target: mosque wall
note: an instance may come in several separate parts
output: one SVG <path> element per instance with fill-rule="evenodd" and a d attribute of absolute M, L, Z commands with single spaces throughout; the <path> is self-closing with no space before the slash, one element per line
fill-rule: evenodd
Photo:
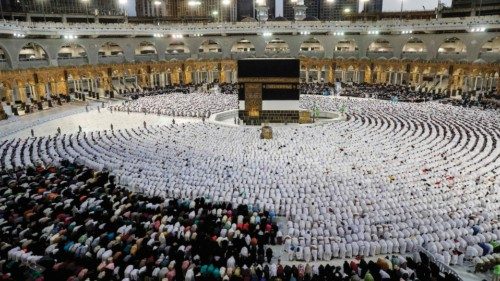
<path fill-rule="evenodd" d="M 48 67 L 0 71 L 0 80 L 2 92 L 0 96 L 4 101 L 11 102 L 20 101 L 24 102 L 29 98 L 36 100 L 49 95 L 67 95 L 72 91 L 93 91 L 103 93 L 114 89 L 113 83 L 118 83 L 128 77 L 136 77 L 138 86 L 145 87 L 162 86 L 183 83 L 199 83 L 217 81 L 224 83 L 232 83 L 237 82 L 237 61 L 232 59 L 188 60 L 145 62 L 134 62 L 73 66 Z M 332 83 L 336 81 L 396 84 L 415 86 L 421 85 L 426 77 L 433 77 L 443 83 L 443 90 L 452 92 L 462 90 L 466 91 L 477 89 L 489 90 L 500 89 L 500 65 L 496 63 L 475 63 L 444 61 L 420 61 L 400 59 L 369 59 L 341 58 L 327 59 L 309 58 L 301 57 L 300 64 L 302 81 Z"/>
<path fill-rule="evenodd" d="M 483 52 L 482 48 L 491 40 L 500 36 L 500 32 L 488 32 L 486 33 L 427 34 L 374 35 L 344 35 L 340 36 L 324 35 L 276 35 L 268 37 L 257 35 L 225 36 L 218 36 L 210 37 L 210 51 L 206 52 L 206 38 L 202 37 L 170 38 L 88 38 L 66 39 L 34 39 L 30 38 L 2 39 L 0 47 L 4 54 L 5 62 L 0 64 L 0 68 L 7 69 L 13 69 L 49 66 L 59 66 L 65 64 L 74 64 L 78 65 L 93 64 L 127 63 L 147 60 L 154 61 L 164 61 L 194 59 L 235 59 L 243 57 L 295 57 L 334 58 L 368 58 L 373 59 L 384 58 L 434 60 L 449 60 L 473 62 L 479 58 L 487 62 L 495 62 L 499 60 L 500 54 L 500 46 L 491 48 L 488 52 Z M 19 53 L 29 51 L 21 49 L 29 43 L 36 43 L 46 55 L 28 60 L 20 60 Z M 63 48 L 65 52 L 74 52 L 64 47 L 71 45 L 77 46 L 75 52 L 86 54 L 85 60 L 79 57 L 62 59 L 57 56 Z M 421 42 L 419 52 L 403 52 L 404 46 L 416 39 Z M 457 38 L 463 45 L 465 52 L 456 51 L 445 43 L 452 38 Z M 378 51 L 369 51 L 369 45 L 380 40 L 387 41 L 389 50 L 382 48 Z M 243 39 L 248 40 L 248 45 L 254 48 L 248 48 L 246 52 L 235 52 L 235 46 Z M 137 50 L 143 42 L 150 43 L 149 48 L 151 52 L 147 55 L 140 54 Z M 285 48 L 278 50 L 265 47 L 278 39 Z M 348 40 L 352 41 L 355 47 L 336 49 L 336 46 L 342 46 Z M 314 41 L 318 44 L 307 43 L 311 51 L 301 50 L 301 44 Z M 174 47 L 182 44 L 181 49 Z M 106 43 L 113 43 L 105 48 Z"/>

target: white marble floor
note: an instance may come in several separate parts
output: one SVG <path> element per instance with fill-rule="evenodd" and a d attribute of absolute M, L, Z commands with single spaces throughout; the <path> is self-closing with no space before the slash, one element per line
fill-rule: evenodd
<path fill-rule="evenodd" d="M 67 133 L 78 132 L 80 125 L 83 131 L 97 131 L 110 129 L 111 123 L 117 129 L 131 128 L 143 126 L 143 121 L 148 125 L 156 125 L 171 124 L 174 118 L 176 123 L 195 122 L 201 122 L 201 119 L 184 117 L 171 117 L 148 114 L 119 112 L 111 112 L 107 109 L 103 109 L 97 110 L 97 105 L 89 106 L 89 112 L 85 111 L 85 106 L 72 106 L 57 108 L 50 112 L 45 112 L 35 113 L 27 116 L 17 117 L 15 122 L 0 122 L 0 140 L 6 139 L 31 137 L 31 129 L 33 129 L 35 136 L 42 136 L 55 135 L 59 127 L 62 134 Z"/>

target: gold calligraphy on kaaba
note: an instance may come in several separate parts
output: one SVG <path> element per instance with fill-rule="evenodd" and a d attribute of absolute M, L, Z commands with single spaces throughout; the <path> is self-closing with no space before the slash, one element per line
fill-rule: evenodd
<path fill-rule="evenodd" d="M 286 84 L 264 84 L 263 87 L 265 89 L 280 89 L 291 90 L 295 88 L 295 86 L 294 85 Z"/>
<path fill-rule="evenodd" d="M 245 109 L 251 117 L 259 117 L 260 113 L 261 110 L 262 112 L 262 84 L 260 83 L 246 83 L 245 86 Z"/>

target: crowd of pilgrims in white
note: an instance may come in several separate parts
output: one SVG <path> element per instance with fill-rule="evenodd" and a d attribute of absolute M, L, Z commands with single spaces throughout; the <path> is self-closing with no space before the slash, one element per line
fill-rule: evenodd
<path fill-rule="evenodd" d="M 281 234 L 290 260 L 329 260 L 336 258 L 410 252 L 422 245 L 446 264 L 453 264 L 492 253 L 492 242 L 500 240 L 500 176 L 500 117 L 495 111 L 456 107 L 432 102 L 416 104 L 391 102 L 367 99 L 353 99 L 303 95 L 300 100 L 301 108 L 337 111 L 342 107 L 346 108 L 347 121 L 310 126 L 281 126 L 274 128 L 274 140 L 260 140 L 258 127 L 229 127 L 208 123 L 193 123 L 143 127 L 130 129 L 61 134 L 56 136 L 6 140 L 0 143 L 1 168 L 11 169 L 16 166 L 56 163 L 64 159 L 77 162 L 98 170 L 107 169 L 116 175 L 117 181 L 147 195 L 174 198 L 193 198 L 204 197 L 273 212 L 287 219 L 287 231 Z M 179 116 L 200 116 L 235 108 L 238 98 L 234 95 L 212 94 L 171 94 L 146 97 L 111 108 L 118 110 L 157 113 Z"/>

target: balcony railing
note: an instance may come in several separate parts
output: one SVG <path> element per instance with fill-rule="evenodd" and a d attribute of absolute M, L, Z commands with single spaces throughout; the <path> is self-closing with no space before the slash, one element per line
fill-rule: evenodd
<path fill-rule="evenodd" d="M 58 60 L 57 61 L 59 66 L 64 66 L 79 65 L 84 65 L 88 63 L 88 59 L 85 57 L 75 57 L 73 58 L 58 58 Z"/>
<path fill-rule="evenodd" d="M 136 54 L 135 57 L 135 61 L 141 62 L 148 61 L 157 61 L 158 59 L 158 55 L 156 54 Z"/>
<path fill-rule="evenodd" d="M 399 34 L 402 30 L 425 31 L 447 31 L 468 30 L 473 28 L 500 29 L 500 16 L 490 16 L 459 18 L 446 18 L 427 20 L 400 20 L 390 19 L 375 21 L 359 21 L 355 22 L 343 21 L 307 22 L 303 21 L 291 22 L 248 22 L 216 23 L 162 24 L 158 25 L 148 24 L 115 23 L 109 24 L 91 23 L 87 24 L 77 23 L 40 23 L 9 21 L 0 21 L 0 32 L 9 34 L 18 33 L 29 35 L 37 35 L 60 36 L 71 34 L 78 36 L 87 35 L 126 35 L 133 34 L 137 36 L 152 35 L 156 33 L 171 34 L 183 34 L 187 35 L 194 34 L 251 34 L 267 32 L 294 33 L 305 31 L 312 31 L 320 33 L 330 33 L 334 30 L 340 30 L 344 32 L 365 33 L 369 31 L 392 32 Z"/>
<path fill-rule="evenodd" d="M 98 61 L 100 63 L 108 64 L 113 63 L 121 63 L 125 62 L 125 57 L 122 55 L 115 55 L 111 56 L 112 55 L 108 56 L 99 56 Z"/>

